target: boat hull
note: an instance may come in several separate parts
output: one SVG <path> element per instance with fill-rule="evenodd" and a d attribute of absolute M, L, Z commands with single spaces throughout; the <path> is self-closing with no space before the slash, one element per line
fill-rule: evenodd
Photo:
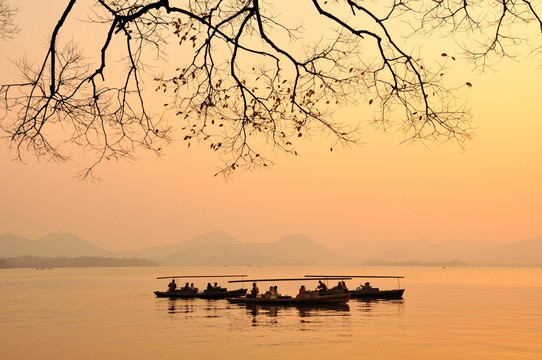
<path fill-rule="evenodd" d="M 374 289 L 365 289 L 363 290 L 355 290 L 349 291 L 351 298 L 362 299 L 402 299 L 405 289 L 384 290 Z"/>
<path fill-rule="evenodd" d="M 303 298 L 286 297 L 272 298 L 260 298 L 242 297 L 228 298 L 227 300 L 232 303 L 247 304 L 277 305 L 292 305 L 297 306 L 302 305 L 306 305 L 339 304 L 345 303 L 349 301 L 350 297 L 350 293 L 344 293 L 342 294 L 323 295 L 313 296 L 307 296 Z"/>
<path fill-rule="evenodd" d="M 187 299 L 191 298 L 212 299 L 225 299 L 231 297 L 236 297 L 243 296 L 247 293 L 247 289 L 236 289 L 238 290 L 222 291 L 217 291 L 215 292 L 211 291 L 207 291 L 195 293 L 190 293 L 185 291 L 175 290 L 174 292 L 164 291 L 154 291 L 154 293 L 157 297 L 164 298 L 180 298 Z"/>

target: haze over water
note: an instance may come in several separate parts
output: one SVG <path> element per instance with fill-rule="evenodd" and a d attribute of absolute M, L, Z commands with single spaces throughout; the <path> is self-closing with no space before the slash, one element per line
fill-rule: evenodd
<path fill-rule="evenodd" d="M 542 268 L 350 267 L 243 267 L 161 268 L 108 268 L 32 270 L 34 269 L 0 270 L 0 359 L 176 359 L 190 357 L 225 359 L 250 358 L 265 359 L 326 359 L 342 356 L 373 359 L 540 359 L 542 355 L 542 297 Z M 330 308 L 265 307 L 249 308 L 222 301 L 157 299 L 151 291 L 166 289 L 167 280 L 156 280 L 157 275 L 228 274 L 247 274 L 250 278 L 297 277 L 309 274 L 405 275 L 400 284 L 406 291 L 403 300 L 369 302 L 352 299 L 347 306 Z M 281 293 L 295 294 L 300 283 L 281 282 L 277 284 Z M 397 280 L 373 279 L 373 285 L 385 289 L 398 287 Z M 213 278 L 194 281 L 201 288 Z M 236 288 L 238 284 L 228 284 L 222 279 L 217 279 L 221 285 Z M 350 288 L 363 280 L 346 281 Z M 262 282 L 259 286 L 262 291 L 271 284 Z M 309 289 L 317 285 L 308 281 L 304 283 Z"/>

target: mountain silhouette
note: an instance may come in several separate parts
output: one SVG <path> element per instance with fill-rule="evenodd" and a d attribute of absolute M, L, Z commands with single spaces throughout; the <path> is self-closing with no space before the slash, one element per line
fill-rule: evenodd
<path fill-rule="evenodd" d="M 214 231 L 172 244 L 164 246 L 151 247 L 139 250 L 107 251 L 73 234 L 65 233 L 54 233 L 35 240 L 29 240 L 14 234 L 0 234 L 0 257 L 40 256 L 45 257 L 77 257 L 86 256 L 149 259 L 168 266 L 186 266 L 261 265 L 267 266 L 278 265 L 286 266 L 297 265 L 361 265 L 365 262 L 375 264 L 381 262 L 386 264 L 416 262 L 424 264 L 454 263 L 478 266 L 542 266 L 542 237 L 501 245 L 456 241 L 437 243 L 424 239 L 406 242 L 382 241 L 376 243 L 362 242 L 351 246 L 329 250 L 302 234 L 289 235 L 272 242 L 263 243 L 243 242 L 223 231 Z"/>
<path fill-rule="evenodd" d="M 377 243 L 365 242 L 335 249 L 338 253 L 349 254 L 356 254 L 363 260 L 380 260 L 388 262 L 400 262 L 415 261 L 429 263 L 445 263 L 457 261 L 477 266 L 542 266 L 542 236 L 531 240 L 520 241 L 504 245 L 500 245 L 477 242 L 449 241 L 438 243 L 423 239 L 404 242 L 390 241 L 382 241 Z"/>
<path fill-rule="evenodd" d="M 73 234 L 67 233 L 54 233 L 35 240 L 29 240 L 19 236 L 11 234 L 0 234 L 0 256 L 6 257 L 27 256 L 58 257 L 98 256 L 110 256 L 109 252 L 99 247 L 88 242 Z"/>
<path fill-rule="evenodd" d="M 240 241 L 229 234 L 221 231 L 213 231 L 197 236 L 193 238 L 178 242 L 174 244 L 163 246 L 146 248 L 139 250 L 127 250 L 114 252 L 113 255 L 121 257 L 135 257 L 146 258 L 156 260 L 167 257 L 173 254 L 194 248 L 204 246 L 210 247 L 227 244 L 231 245 L 236 244 L 241 244 Z"/>
<path fill-rule="evenodd" d="M 285 237 L 273 242 L 267 243 L 231 243 L 213 244 L 212 246 L 199 244 L 195 247 L 174 253 L 164 258 L 157 259 L 162 265 L 182 265 L 191 266 L 214 265 L 350 265 L 359 264 L 359 261 L 330 251 L 302 234 L 298 234 Z"/>

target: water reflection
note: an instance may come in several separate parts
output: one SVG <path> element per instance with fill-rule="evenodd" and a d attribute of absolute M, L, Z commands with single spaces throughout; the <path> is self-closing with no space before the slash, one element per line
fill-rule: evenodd
<path fill-rule="evenodd" d="M 246 313 L 252 316 L 264 315 L 270 317 L 278 316 L 282 313 L 290 313 L 290 309 L 296 309 L 299 317 L 320 316 L 330 315 L 334 312 L 356 312 L 360 311 L 366 313 L 375 313 L 372 315 L 382 315 L 392 313 L 398 314 L 403 312 L 404 304 L 404 300 L 380 300 L 376 299 L 366 300 L 360 300 L 356 299 L 347 304 L 324 304 L 314 305 L 284 306 L 268 305 L 246 304 L 234 304 L 246 309 Z"/>
<path fill-rule="evenodd" d="M 357 305 L 357 308 L 364 312 L 369 312 L 375 309 L 379 310 L 384 307 L 394 306 L 395 307 L 402 308 L 404 304 L 404 299 L 394 300 L 372 299 L 356 299 L 351 301 Z"/>
<path fill-rule="evenodd" d="M 167 299 L 167 309 L 169 314 L 192 314 L 196 313 L 207 317 L 219 317 L 221 312 L 225 311 L 227 312 L 237 308 L 244 308 L 247 314 L 254 317 L 259 316 L 276 317 L 285 314 L 291 315 L 292 308 L 296 310 L 299 317 L 324 316 L 336 313 L 343 313 L 356 312 L 360 311 L 364 313 L 375 312 L 379 314 L 383 312 L 388 313 L 392 308 L 398 312 L 402 312 L 404 305 L 404 300 L 383 300 L 373 299 L 369 300 L 355 299 L 346 304 L 328 304 L 287 306 L 254 304 L 230 304 L 223 300 L 185 299 Z"/>
<path fill-rule="evenodd" d="M 268 305 L 246 304 L 236 304 L 240 308 L 245 308 L 245 314 L 250 315 L 251 326 L 272 326 L 276 325 L 280 322 L 287 323 L 296 318 L 300 319 L 298 324 L 309 323 L 308 318 L 314 317 L 322 320 L 327 317 L 334 316 L 349 316 L 350 308 L 348 304 L 329 304 L 305 306 L 284 306 Z"/>
<path fill-rule="evenodd" d="M 219 312 L 223 310 L 227 310 L 229 308 L 229 304 L 222 300 L 189 299 L 168 299 L 168 305 L 167 309 L 169 314 L 188 314 L 193 313 L 199 316 L 212 317 L 218 317 Z"/>
<path fill-rule="evenodd" d="M 377 318 L 387 318 L 391 320 L 402 316 L 404 312 L 404 300 L 353 300 L 345 304 L 323 304 L 306 306 L 285 306 L 257 304 L 232 304 L 224 300 L 186 299 L 157 299 L 157 311 L 164 313 L 167 308 L 167 316 L 174 321 L 189 321 L 194 326 L 214 327 L 223 324 L 228 324 L 232 330 L 243 331 L 254 327 L 293 331 L 316 331 L 326 327 L 335 331 L 346 331 L 343 336 L 350 336 L 349 329 L 352 321 L 366 324 Z"/>
<path fill-rule="evenodd" d="M 176 301 L 176 299 L 168 299 L 168 313 L 171 314 L 186 313 L 184 314 L 192 313 L 196 312 L 199 308 L 200 307 L 196 305 L 192 299 L 190 299 L 180 302 Z"/>
<path fill-rule="evenodd" d="M 243 307 L 247 310 L 247 314 L 254 316 L 263 315 L 271 317 L 275 317 L 279 315 L 281 311 L 289 313 L 292 309 L 296 309 L 300 317 L 323 315 L 326 312 L 336 312 L 338 311 L 347 312 L 351 310 L 348 304 L 323 304 L 306 306 L 308 305 L 288 306 L 267 305 L 249 304 L 237 304 L 238 306 Z"/>
<path fill-rule="evenodd" d="M 371 319 L 380 319 L 389 318 L 390 321 L 394 321 L 404 315 L 404 300 L 377 300 L 379 299 L 367 300 L 356 299 L 350 301 L 350 305 L 352 306 L 353 312 L 357 314 L 359 319 L 365 323 L 375 321 Z"/>

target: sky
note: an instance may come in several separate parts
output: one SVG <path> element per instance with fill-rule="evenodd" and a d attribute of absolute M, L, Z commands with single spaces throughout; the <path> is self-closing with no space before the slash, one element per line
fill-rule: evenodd
<path fill-rule="evenodd" d="M 503 244 L 542 236 L 542 154 L 539 85 L 542 81 L 539 59 L 526 57 L 517 61 L 504 60 L 491 71 L 479 73 L 466 68 L 456 76 L 464 77 L 474 86 L 460 91 L 473 115 L 474 138 L 463 148 L 454 143 L 434 144 L 402 144 L 403 134 L 396 132 L 383 134 L 369 125 L 370 115 L 361 113 L 356 106 L 341 109 L 335 116 L 363 124 L 360 145 L 329 150 L 332 139 L 314 136 L 299 144 L 297 157 L 273 152 L 274 167 L 238 173 L 228 180 L 213 176 L 222 164 L 221 158 L 204 144 L 193 143 L 189 149 L 181 139 L 165 149 L 165 156 L 159 157 L 137 150 L 135 162 L 111 162 L 96 169 L 101 183 L 79 181 L 75 175 L 89 163 L 83 156 L 61 165 L 25 156 L 26 164 L 14 160 L 7 141 L 0 141 L 0 233 L 13 233 L 33 240 L 54 232 L 70 232 L 108 250 L 134 249 L 171 244 L 211 231 L 224 231 L 245 242 L 269 242 L 290 234 L 303 233 L 325 247 L 334 248 L 362 242 L 407 241 L 423 238 L 436 242 L 455 240 Z M 19 1 L 21 30 L 16 39 L 0 45 L 0 80 L 12 76 L 14 68 L 10 60 L 24 56 L 39 61 L 45 52 L 45 41 L 66 2 Z M 443 50 L 433 43 L 423 51 L 439 54 Z"/>

